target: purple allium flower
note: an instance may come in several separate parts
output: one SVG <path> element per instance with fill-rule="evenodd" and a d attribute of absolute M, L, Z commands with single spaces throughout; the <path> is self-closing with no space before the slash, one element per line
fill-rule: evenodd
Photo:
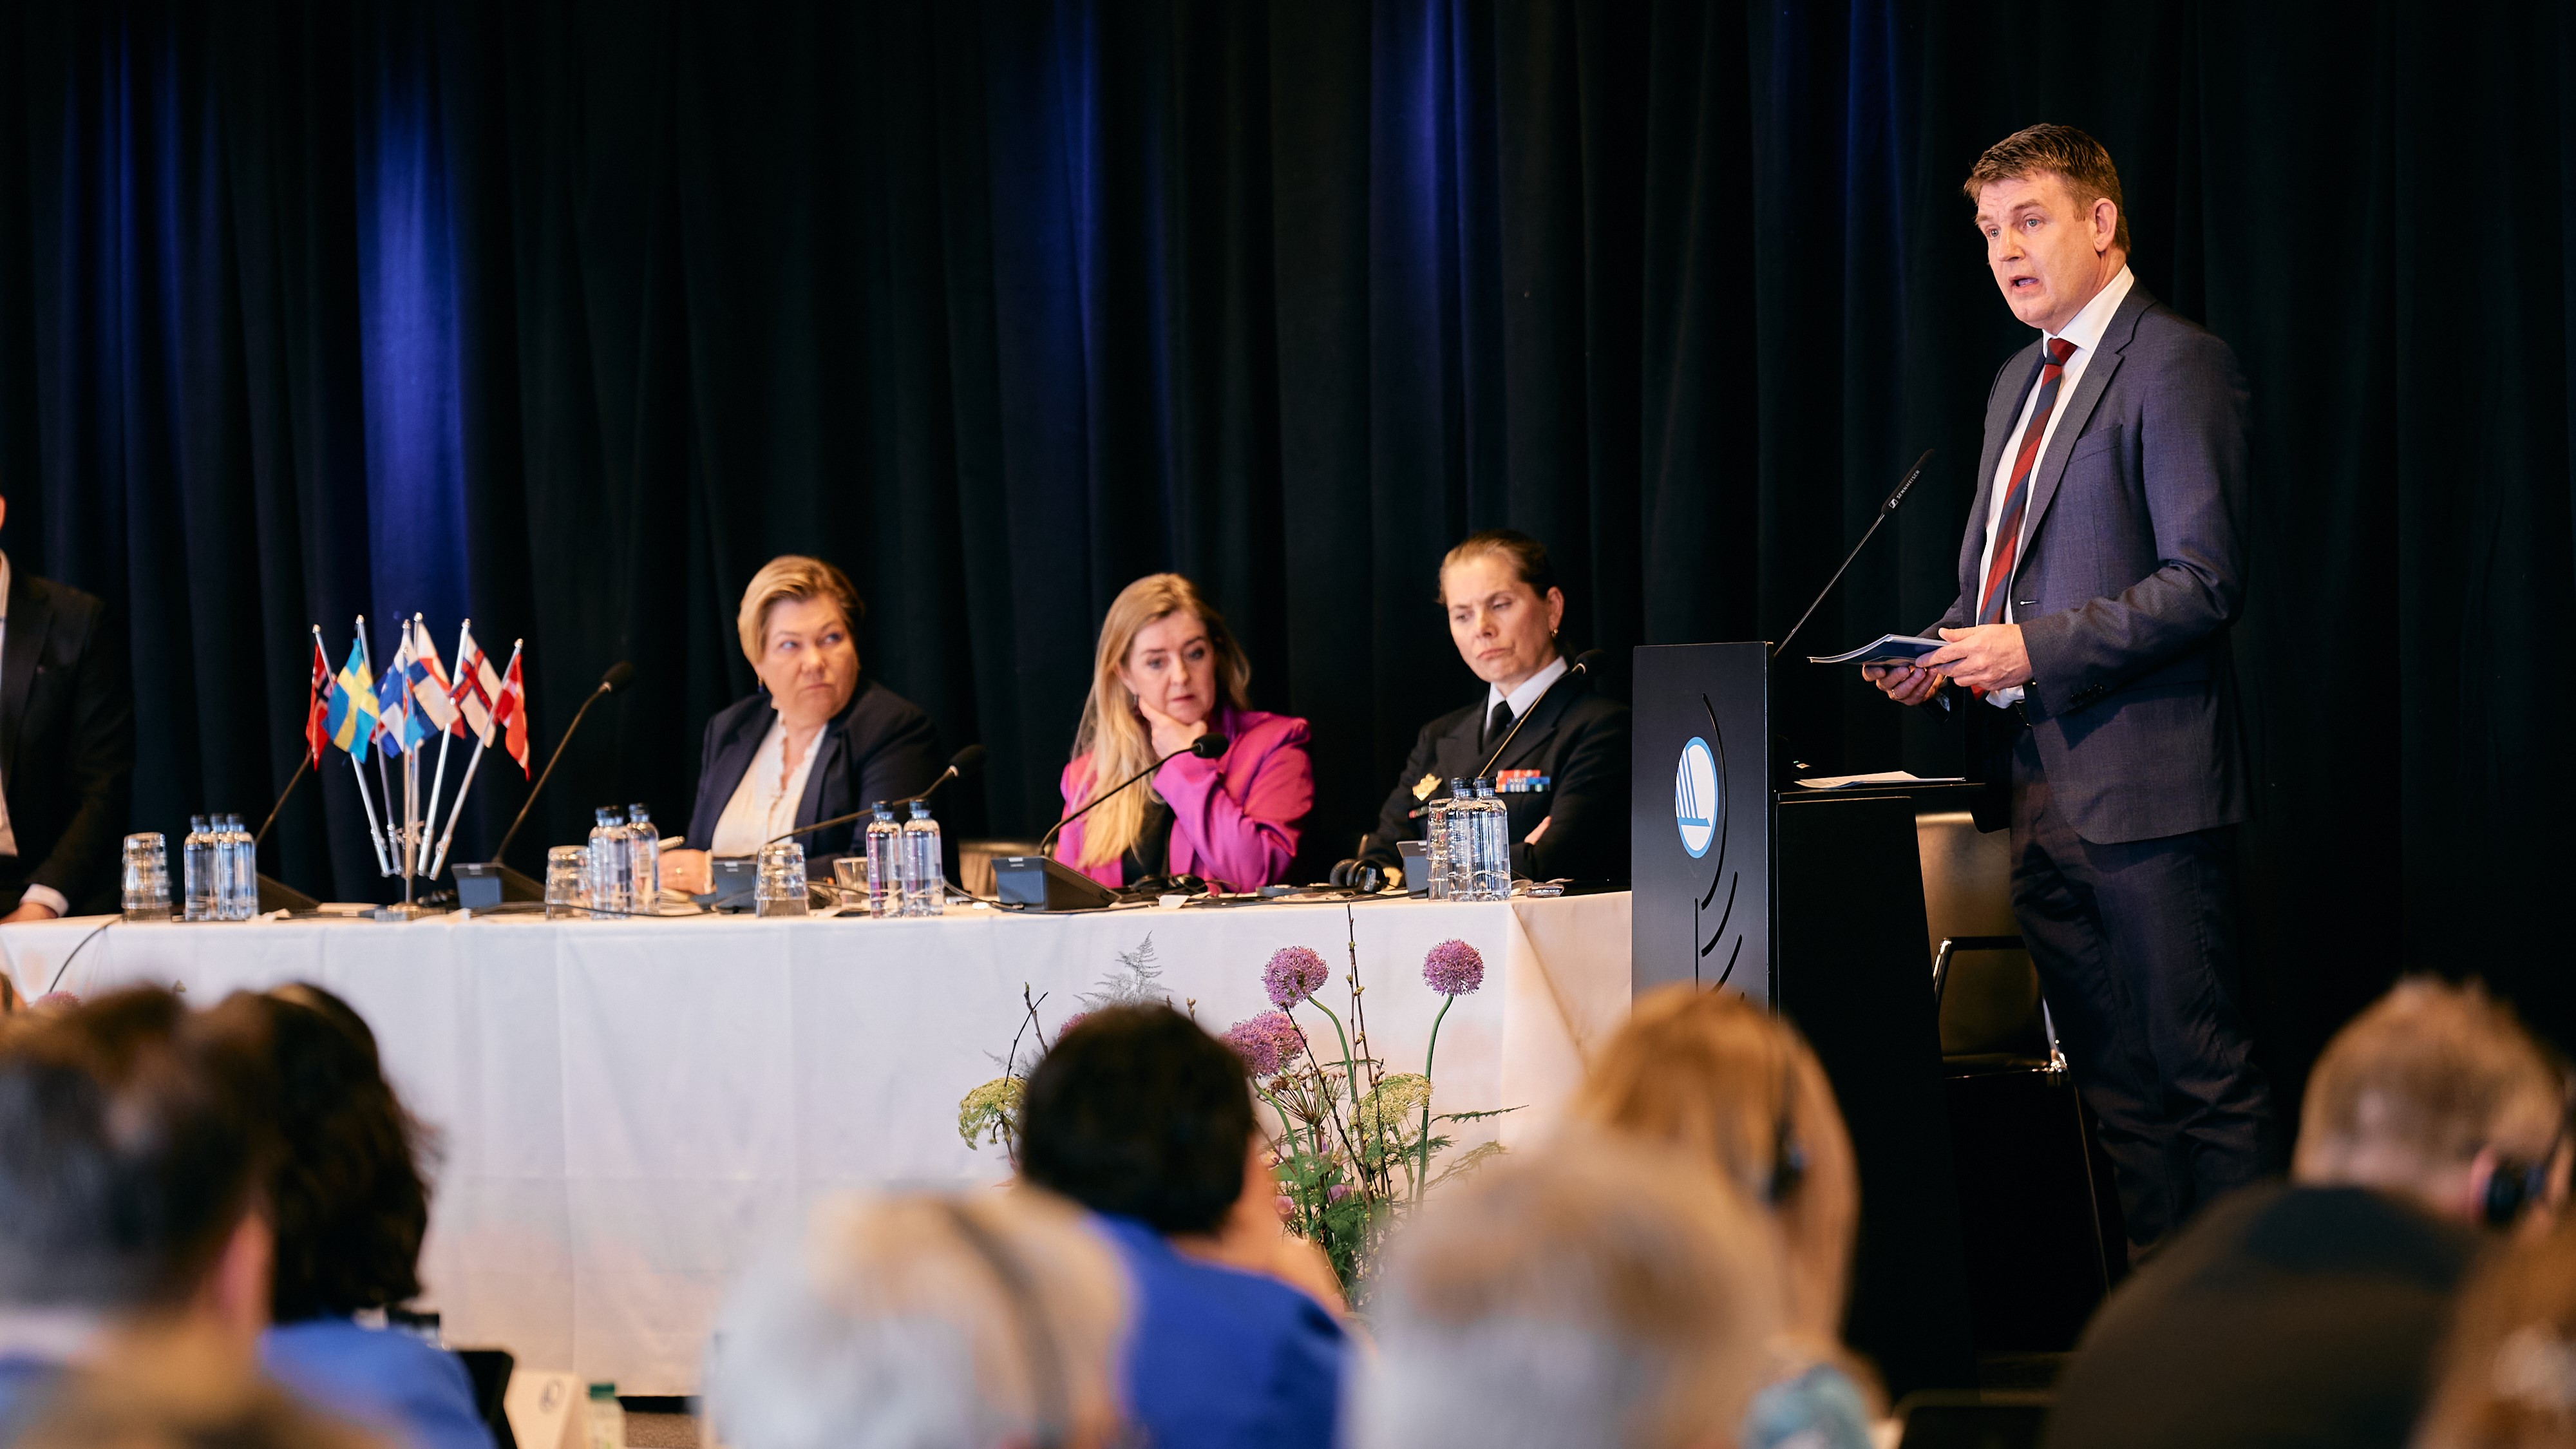
<path fill-rule="evenodd" d="M 1337 1182 L 1328 1185 L 1325 1193 L 1326 1201 L 1337 1203 L 1350 1196 L 1351 1189 L 1348 1184 Z"/>
<path fill-rule="evenodd" d="M 1329 968 L 1321 955 L 1307 946 L 1284 947 L 1271 957 L 1264 971 L 1264 981 L 1270 1000 L 1283 1010 L 1308 999 L 1324 985 L 1329 976 Z"/>
<path fill-rule="evenodd" d="M 1476 992 L 1482 984 L 1485 968 L 1481 955 L 1476 948 L 1462 940 L 1450 939 L 1437 944 L 1426 953 L 1423 970 L 1426 983 L 1437 993 L 1451 997 Z"/>
<path fill-rule="evenodd" d="M 1225 1035 L 1223 1040 L 1241 1056 L 1253 1077 L 1264 1079 L 1280 1075 L 1294 1061 L 1302 1047 L 1302 1036 L 1291 1019 L 1282 1011 L 1268 1011 L 1234 1025 Z"/>

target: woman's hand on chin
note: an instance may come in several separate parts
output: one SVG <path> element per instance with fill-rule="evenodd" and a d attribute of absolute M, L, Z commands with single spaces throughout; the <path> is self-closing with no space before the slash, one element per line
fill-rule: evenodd
<path fill-rule="evenodd" d="M 1184 723 L 1141 703 L 1139 709 L 1149 726 L 1153 749 L 1158 758 L 1186 749 L 1210 730 L 1206 722 Z"/>

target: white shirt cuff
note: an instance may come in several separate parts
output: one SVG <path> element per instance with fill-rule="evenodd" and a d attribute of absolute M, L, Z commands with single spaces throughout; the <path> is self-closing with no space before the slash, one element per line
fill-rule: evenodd
<path fill-rule="evenodd" d="M 71 915 L 70 901 L 63 894 L 51 887 L 40 884 L 30 884 L 24 888 L 21 904 L 41 904 L 51 909 L 58 918 Z"/>

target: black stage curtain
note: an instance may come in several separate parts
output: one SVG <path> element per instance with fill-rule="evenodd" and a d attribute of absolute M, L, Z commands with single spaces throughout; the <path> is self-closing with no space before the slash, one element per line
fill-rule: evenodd
<path fill-rule="evenodd" d="M 1474 697 L 1430 600 L 1437 555 L 1472 527 L 1521 526 L 1557 550 L 1579 646 L 1779 636 L 1916 451 L 1940 448 L 1932 473 L 1799 650 L 1920 626 L 1947 603 L 1987 380 L 2021 336 L 1987 281 L 1957 182 L 1984 144 L 2040 118 L 2093 130 L 2123 164 L 2143 284 L 2234 343 L 2256 390 L 2257 528 L 2240 660 L 2261 814 L 2245 842 L 2268 1049 L 2292 1075 L 2330 1029 L 2405 967 L 2483 974 L 2568 1040 L 2576 1006 L 2552 905 L 2570 861 L 2552 787 L 2569 674 L 2551 641 L 2571 615 L 2570 336 L 2576 336 L 2576 29 L 2559 7 L 2163 5 L 2006 13 L 1878 0 L 1842 4 L 682 4 L 670 0 L 90 6 L 31 0 L 0 11 L 0 464 L 14 562 L 106 594 L 127 612 L 145 728 L 136 824 L 178 832 L 190 808 L 261 810 L 293 769 L 311 622 L 338 662 L 354 616 L 425 612 L 444 648 L 461 613 L 497 655 L 524 637 L 541 753 L 609 662 L 638 662 L 633 694 L 603 704 L 511 856 L 524 868 L 612 799 L 684 816 L 706 715 L 751 688 L 731 614 L 749 572 L 788 549 L 838 560 L 868 595 L 867 667 L 995 759 L 986 789 L 950 810 L 952 829 L 1032 835 L 1050 816 L 1101 610 L 1133 576 L 1176 567 L 1205 585 L 1251 649 L 1257 702 L 1312 719 L 1320 790 L 1307 868 L 1347 849 L 1423 718 Z M 1837 674 L 1784 675 L 1782 737 L 1817 768 L 1951 765 L 1957 745 Z M 267 868 L 329 895 L 380 895 L 347 766 L 337 755 L 282 822 Z M 483 851 L 525 793 L 515 769 L 484 769 L 458 854 Z"/>

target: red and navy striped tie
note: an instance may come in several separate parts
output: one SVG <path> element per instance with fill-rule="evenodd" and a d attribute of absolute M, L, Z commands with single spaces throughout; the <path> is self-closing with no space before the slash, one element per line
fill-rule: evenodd
<path fill-rule="evenodd" d="M 2005 599 L 2004 583 L 2012 576 L 2028 494 L 2030 477 L 2057 399 L 2065 363 L 2077 349 L 2074 343 L 2061 338 L 2047 341 L 2047 358 L 2041 369 L 2036 399 L 2012 470 L 2003 512 L 1997 523 L 1976 622 L 1981 626 L 1999 622 Z"/>

